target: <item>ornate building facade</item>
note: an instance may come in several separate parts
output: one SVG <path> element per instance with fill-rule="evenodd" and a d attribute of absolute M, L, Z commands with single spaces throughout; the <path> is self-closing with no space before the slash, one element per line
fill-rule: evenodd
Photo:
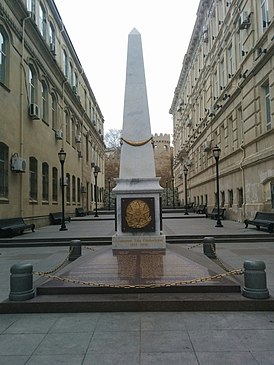
<path fill-rule="evenodd" d="M 49 213 L 61 211 L 61 188 L 60 183 L 61 171 L 58 153 L 62 147 L 66 153 L 64 168 L 66 185 L 65 192 L 66 213 L 73 215 L 76 207 L 80 206 L 87 210 L 93 210 L 96 187 L 99 205 L 104 187 L 104 118 L 88 80 L 53 0 L 21 0 L 15 1 L 5 0 L 0 3 L 0 98 L 1 102 L 0 115 L 1 126 L 0 133 L 0 218 L 7 218 L 20 216 L 39 225 L 47 224 Z M 100 167 L 97 183 L 95 187 L 94 166 Z"/>
<path fill-rule="evenodd" d="M 174 138 L 174 164 L 175 182 L 182 200 L 185 193 L 183 174 L 184 166 L 188 168 L 187 181 L 187 190 L 188 200 L 197 204 L 207 204 L 209 212 L 217 204 L 216 185 L 216 162 L 212 152 L 213 147 L 218 146 L 221 150 L 219 161 L 220 206 L 224 207 L 228 218 L 240 221 L 254 216 L 256 211 L 274 211 L 274 73 L 274 4 L 272 0 L 201 0 L 198 8 L 196 21 L 186 55 L 185 55 L 180 75 L 170 110 L 173 116 Z"/>

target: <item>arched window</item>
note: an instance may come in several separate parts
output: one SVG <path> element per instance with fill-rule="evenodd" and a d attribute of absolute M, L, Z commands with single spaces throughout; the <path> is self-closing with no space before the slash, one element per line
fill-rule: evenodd
<path fill-rule="evenodd" d="M 44 7 L 40 1 L 39 8 L 39 22 L 38 24 L 39 30 L 43 38 L 46 39 L 46 12 Z"/>
<path fill-rule="evenodd" d="M 6 34 L 0 27 L 0 82 L 4 84 L 8 83 L 7 82 L 7 47 L 8 39 Z"/>
<path fill-rule="evenodd" d="M 41 109 L 41 116 L 42 120 L 47 121 L 48 109 L 48 91 L 46 83 L 43 80 L 41 83 L 41 96 L 42 100 Z"/>
<path fill-rule="evenodd" d="M 53 202 L 57 202 L 58 198 L 58 171 L 56 167 L 53 167 L 52 170 L 52 198 Z"/>
<path fill-rule="evenodd" d="M 42 200 L 44 201 L 48 201 L 49 199 L 49 194 L 48 196 L 49 190 L 49 167 L 47 163 L 45 162 L 43 163 L 42 164 Z"/>
<path fill-rule="evenodd" d="M 9 149 L 7 145 L 3 143 L 0 142 L 0 198 L 8 198 L 8 171 L 9 163 L 8 159 L 9 153 Z"/>
<path fill-rule="evenodd" d="M 52 129 L 55 130 L 57 129 L 57 101 L 56 97 L 54 93 L 52 93 L 51 96 L 51 117 Z"/>
<path fill-rule="evenodd" d="M 29 95 L 30 103 L 35 103 L 37 99 L 36 93 L 37 83 L 37 76 L 35 71 L 32 65 L 30 65 L 29 68 Z"/>
<path fill-rule="evenodd" d="M 30 200 L 34 200 L 37 201 L 37 159 L 34 157 L 30 157 L 29 160 L 29 196 Z"/>

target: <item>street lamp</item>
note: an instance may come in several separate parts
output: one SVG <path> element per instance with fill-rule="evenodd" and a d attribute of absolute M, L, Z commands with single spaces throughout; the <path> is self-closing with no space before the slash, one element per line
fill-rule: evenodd
<path fill-rule="evenodd" d="M 99 166 L 95 165 L 94 167 L 94 171 L 95 185 L 95 213 L 94 217 L 98 217 L 98 213 L 97 202 L 98 198 L 97 200 L 97 180 L 98 174 L 100 171 L 100 170 Z"/>
<path fill-rule="evenodd" d="M 109 194 L 108 199 L 109 197 L 108 202 L 108 210 L 110 210 L 111 203 L 110 194 L 110 184 L 111 180 L 112 179 L 108 178 L 108 188 Z"/>
<path fill-rule="evenodd" d="M 221 151 L 221 149 L 216 145 L 217 146 L 213 148 L 213 154 L 216 161 L 216 178 L 217 196 L 217 221 L 215 227 L 223 227 L 223 226 L 220 219 L 220 214 L 219 197 L 219 168 L 218 163 L 219 165 L 219 159 Z"/>
<path fill-rule="evenodd" d="M 64 231 L 67 230 L 65 223 L 65 215 L 64 196 L 64 164 L 66 157 L 66 152 L 65 152 L 62 147 L 60 151 L 58 154 L 59 160 L 61 164 L 61 179 L 62 197 L 62 220 L 61 224 L 60 231 Z"/>
<path fill-rule="evenodd" d="M 189 215 L 187 207 L 187 178 L 188 170 L 186 166 L 184 166 L 184 175 L 185 191 L 185 215 Z"/>

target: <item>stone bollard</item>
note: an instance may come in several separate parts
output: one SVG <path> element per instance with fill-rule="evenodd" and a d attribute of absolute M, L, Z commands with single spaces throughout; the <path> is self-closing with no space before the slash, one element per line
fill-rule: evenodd
<path fill-rule="evenodd" d="M 69 261 L 73 261 L 80 257 L 82 253 L 81 247 L 81 241 L 79 240 L 71 240 L 70 247 L 69 246 L 70 251 L 69 256 Z"/>
<path fill-rule="evenodd" d="M 244 263 L 244 287 L 242 293 L 244 297 L 255 299 L 265 299 L 269 298 L 269 292 L 266 285 L 266 274 L 265 269 L 266 267 L 264 261 L 253 261 L 246 260 Z"/>
<path fill-rule="evenodd" d="M 203 250 L 205 255 L 210 258 L 216 258 L 216 248 L 215 241 L 214 237 L 204 237 L 203 242 Z"/>
<path fill-rule="evenodd" d="M 11 273 L 10 278 L 10 290 L 9 299 L 12 301 L 22 301 L 30 299 L 34 297 L 35 293 L 33 286 L 33 266 L 30 264 L 16 264 L 11 267 L 10 272 Z"/>

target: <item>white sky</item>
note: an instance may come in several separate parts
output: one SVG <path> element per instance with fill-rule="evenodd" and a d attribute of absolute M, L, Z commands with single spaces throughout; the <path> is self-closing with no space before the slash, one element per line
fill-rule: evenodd
<path fill-rule="evenodd" d="M 150 118 L 152 133 L 173 133 L 172 116 L 169 111 L 182 66 L 183 59 L 187 49 L 196 19 L 199 0 L 62 0 L 55 0 L 56 5 L 85 72 L 105 120 L 105 133 L 110 129 L 122 129 L 124 93 L 126 72 L 127 42 L 129 33 L 134 27 L 141 33 L 144 59 Z"/>

